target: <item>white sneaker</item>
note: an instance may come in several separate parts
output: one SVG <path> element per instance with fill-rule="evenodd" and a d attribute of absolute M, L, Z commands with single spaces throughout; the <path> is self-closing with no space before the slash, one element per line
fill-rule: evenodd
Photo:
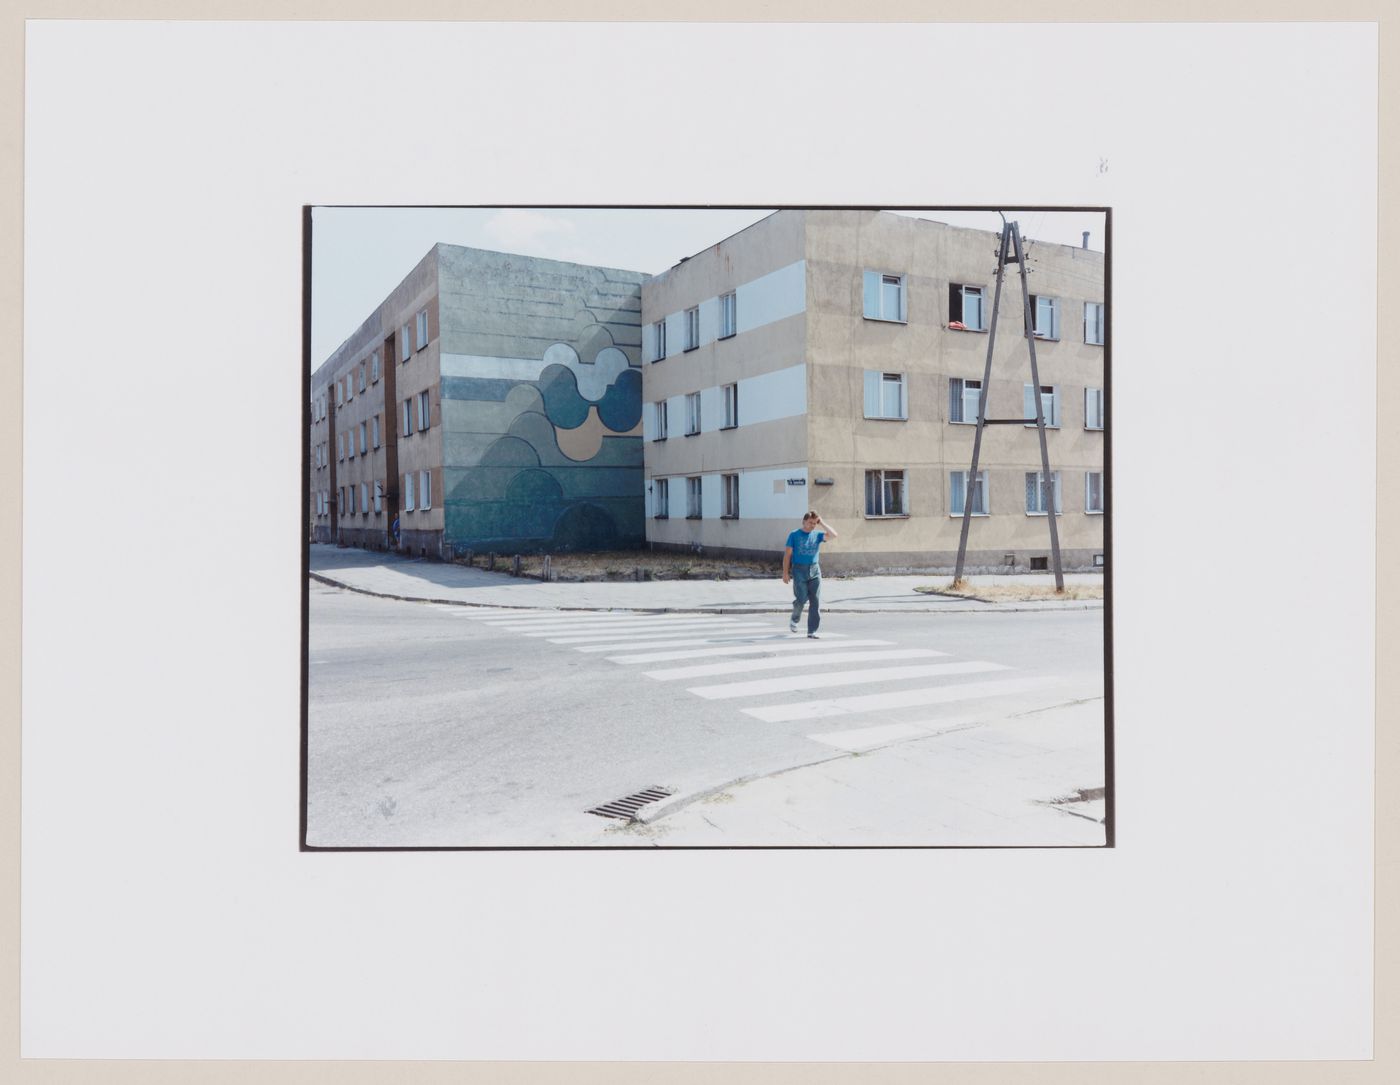
<path fill-rule="evenodd" d="M 798 623 L 795 621 L 791 621 L 788 626 L 789 632 L 793 633 L 797 633 L 799 630 Z"/>
<path fill-rule="evenodd" d="M 819 634 L 815 632 L 807 633 L 808 639 L 820 639 Z"/>

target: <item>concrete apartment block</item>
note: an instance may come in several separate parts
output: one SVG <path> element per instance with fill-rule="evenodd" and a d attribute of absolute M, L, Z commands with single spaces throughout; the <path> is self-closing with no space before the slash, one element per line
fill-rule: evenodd
<path fill-rule="evenodd" d="M 772 556 L 807 507 L 814 507 L 842 533 L 822 559 L 830 571 L 953 567 L 993 304 L 998 235 L 880 211 L 779 211 L 642 285 L 647 540 L 657 547 Z M 1093 569 L 1103 555 L 1103 255 L 1084 248 L 1034 242 L 1029 249 L 1035 342 L 1044 402 L 1054 415 L 1047 439 L 1051 471 L 1059 475 L 1061 552 L 1066 569 Z M 1050 552 L 1036 427 L 1001 425 L 985 427 L 978 472 L 987 480 L 970 525 L 968 570 L 1006 571 L 1040 564 Z M 989 418 L 1034 417 L 1019 270 L 1012 264 L 1005 279 L 987 407 Z"/>
<path fill-rule="evenodd" d="M 467 549 L 510 553 L 641 546 L 644 541 L 642 486 L 640 342 L 640 273 L 437 244 L 381 306 L 311 377 L 312 538 L 371 548 L 393 548 L 391 525 L 399 519 L 399 547 L 411 553 L 447 557 Z M 360 427 L 366 427 L 366 450 L 360 451 Z"/>

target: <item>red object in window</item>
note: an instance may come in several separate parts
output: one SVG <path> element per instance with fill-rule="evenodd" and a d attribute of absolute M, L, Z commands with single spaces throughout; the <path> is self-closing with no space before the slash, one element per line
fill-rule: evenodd
<path fill-rule="evenodd" d="M 967 330 L 965 325 L 960 321 L 950 321 L 947 326 L 951 330 Z"/>

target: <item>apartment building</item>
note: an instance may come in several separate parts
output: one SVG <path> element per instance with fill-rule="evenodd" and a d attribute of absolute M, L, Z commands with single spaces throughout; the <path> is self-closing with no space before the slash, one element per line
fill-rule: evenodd
<path fill-rule="evenodd" d="M 311 377 L 310 460 L 310 534 L 315 541 L 449 558 L 465 550 L 520 552 L 631 547 L 643 545 L 640 341 L 640 273 L 439 244 L 433 248 L 388 297 Z"/>
<path fill-rule="evenodd" d="M 973 501 L 967 564 L 969 572 L 1045 568 L 1050 554 L 1046 501 L 1054 500 L 1064 568 L 1092 569 L 1104 563 L 1104 255 L 1086 248 L 1042 243 L 1029 245 L 1031 309 L 1041 387 L 1032 387 L 1017 268 L 1008 267 L 986 409 L 988 418 L 1029 418 L 1032 424 L 985 427 L 976 486 L 967 483 L 992 314 L 998 235 L 885 212 L 784 210 L 647 280 L 642 288 L 646 537 L 655 547 L 771 557 L 808 507 L 815 508 L 842 533 L 822 558 L 829 570 L 952 569 L 968 493 Z M 1034 415 L 1037 394 L 1044 406 L 1051 473 L 1048 487 L 1043 478 Z"/>

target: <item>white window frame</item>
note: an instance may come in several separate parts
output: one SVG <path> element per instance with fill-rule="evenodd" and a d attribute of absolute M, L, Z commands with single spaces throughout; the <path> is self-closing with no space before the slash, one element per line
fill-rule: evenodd
<path fill-rule="evenodd" d="M 419 431 L 424 432 L 430 428 L 430 394 L 428 390 L 423 390 L 418 395 L 417 411 L 418 415 Z"/>
<path fill-rule="evenodd" d="M 432 496 L 431 471 L 426 469 L 419 472 L 419 511 L 429 511 L 432 507 Z"/>
<path fill-rule="evenodd" d="M 701 519 L 703 515 L 703 476 L 687 476 L 686 481 L 687 519 Z"/>
<path fill-rule="evenodd" d="M 404 499 L 403 508 L 405 512 L 409 512 L 414 511 L 414 476 L 413 472 L 407 472 L 404 476 Z"/>
<path fill-rule="evenodd" d="M 362 362 L 359 368 L 358 377 L 358 391 L 363 394 L 367 388 L 367 363 Z"/>
<path fill-rule="evenodd" d="M 1025 472 L 1025 476 L 1027 491 L 1026 516 L 1047 516 L 1042 470 L 1034 472 Z M 1055 509 L 1056 516 L 1063 516 L 1061 477 L 1060 471 L 1052 471 L 1051 476 L 1054 493 Z M 1035 481 L 1035 502 L 1032 508 L 1030 488 L 1032 477 Z"/>
<path fill-rule="evenodd" d="M 1036 338 L 1055 341 L 1060 339 L 1060 298 L 1051 296 L 1034 294 L 1029 296 L 1032 319 L 1032 333 Z"/>
<path fill-rule="evenodd" d="M 347 403 L 353 401 L 355 390 L 354 386 L 355 382 L 355 375 L 353 371 L 347 374 L 344 381 L 346 390 L 346 394 L 345 398 Z"/>
<path fill-rule="evenodd" d="M 949 323 L 960 323 L 962 328 L 953 330 L 986 331 L 985 290 L 981 285 L 958 283 L 950 283 L 950 302 Z M 978 316 L 976 325 L 969 323 L 967 318 L 969 297 L 976 298 Z M 953 290 L 957 291 L 957 316 L 953 315 L 951 307 Z"/>
<path fill-rule="evenodd" d="M 361 421 L 359 428 L 359 451 L 362 456 L 368 453 L 368 425 L 367 421 Z"/>
<path fill-rule="evenodd" d="M 685 310 L 684 316 L 685 336 L 685 344 L 684 351 L 688 352 L 697 349 L 700 344 L 699 327 L 699 307 L 695 306 Z"/>
<path fill-rule="evenodd" d="M 908 473 L 906 468 L 898 469 L 874 469 L 865 471 L 865 518 L 907 518 L 909 514 Z M 890 486 L 895 482 L 899 484 L 897 492 L 900 506 L 898 510 L 890 511 Z M 872 492 L 871 487 L 872 479 L 875 480 L 879 511 L 872 512 Z"/>
<path fill-rule="evenodd" d="M 372 447 L 377 450 L 381 447 L 380 414 L 375 414 L 371 419 Z"/>
<path fill-rule="evenodd" d="M 685 436 L 698 435 L 701 431 L 701 397 L 699 392 L 686 394 L 685 402 L 686 406 L 686 425 Z"/>
<path fill-rule="evenodd" d="M 411 399 L 406 399 L 401 402 L 401 436 L 405 437 L 413 435 L 412 420 L 413 412 Z"/>
<path fill-rule="evenodd" d="M 908 417 L 907 381 L 906 374 L 885 372 L 878 370 L 863 370 L 863 403 L 864 417 L 870 419 L 906 421 Z M 887 396 L 892 387 L 897 387 L 898 413 L 888 413 Z"/>
<path fill-rule="evenodd" d="M 1056 429 L 1060 427 L 1059 385 L 1041 386 L 1041 409 L 1047 428 Z M 1033 395 L 1033 385 L 1027 382 L 1023 384 L 1023 416 L 1029 420 L 1024 424 L 1029 428 L 1034 428 L 1036 425 Z"/>
<path fill-rule="evenodd" d="M 981 378 L 962 378 L 950 377 L 949 382 L 949 420 L 950 424 L 976 425 L 978 408 L 980 403 L 983 382 Z M 974 393 L 969 404 L 969 392 Z M 975 389 L 968 386 L 974 385 Z"/>
<path fill-rule="evenodd" d="M 345 486 L 339 486 L 337 493 L 337 515 L 343 518 L 345 514 Z"/>
<path fill-rule="evenodd" d="M 902 274 L 869 269 L 864 269 L 862 279 L 862 312 L 865 319 L 897 323 L 907 323 L 907 277 Z M 893 286 L 898 290 L 893 313 L 887 312 L 885 286 Z"/>
<path fill-rule="evenodd" d="M 738 519 L 740 515 L 739 494 L 739 474 L 721 474 L 722 488 L 721 519 Z"/>
<path fill-rule="evenodd" d="M 368 482 L 360 482 L 360 515 L 367 516 L 370 510 L 369 504 L 370 496 Z"/>
<path fill-rule="evenodd" d="M 949 471 L 949 516 L 962 518 L 965 510 L 954 500 L 955 484 L 962 484 L 964 500 L 966 500 L 968 470 Z M 990 515 L 989 484 L 987 471 L 983 469 L 978 471 L 978 477 L 975 492 L 981 499 L 982 511 L 978 511 L 976 507 L 978 502 L 974 499 L 971 517 L 986 517 Z"/>
<path fill-rule="evenodd" d="M 346 433 L 347 441 L 346 456 L 347 460 L 353 460 L 356 456 L 356 441 L 354 429 L 352 428 Z"/>
<path fill-rule="evenodd" d="M 1085 513 L 1092 515 L 1102 515 L 1104 511 L 1104 500 L 1103 471 L 1085 471 Z M 1097 487 L 1097 505 L 1094 500 L 1094 485 L 1093 480 L 1097 478 L 1098 482 Z"/>
<path fill-rule="evenodd" d="M 416 349 L 421 350 L 427 345 L 428 337 L 428 311 L 425 307 L 417 313 L 416 322 Z"/>
<path fill-rule="evenodd" d="M 344 386 L 344 382 L 338 379 L 336 382 L 336 406 L 343 406 L 345 401 Z"/>
<path fill-rule="evenodd" d="M 376 515 L 381 514 L 383 510 L 383 500 L 384 492 L 383 481 L 376 479 L 373 484 L 373 510 Z"/>
<path fill-rule="evenodd" d="M 1084 305 L 1084 344 L 1104 346 L 1104 303 L 1100 302 L 1086 301 Z"/>
<path fill-rule="evenodd" d="M 658 362 L 666 358 L 666 324 L 664 319 L 653 322 L 653 362 Z"/>
<path fill-rule="evenodd" d="M 1092 388 L 1085 388 L 1085 430 L 1102 431 L 1104 427 L 1104 397 L 1102 389 Z"/>
<path fill-rule="evenodd" d="M 337 438 L 338 462 L 345 461 L 345 433 L 338 433 Z"/>
<path fill-rule="evenodd" d="M 380 378 L 380 355 L 378 351 L 374 351 L 371 357 L 371 383 L 377 383 Z"/>
<path fill-rule="evenodd" d="M 348 515 L 353 517 L 357 511 L 356 504 L 356 487 L 354 483 L 350 483 L 347 487 L 347 507 Z"/>
<path fill-rule="evenodd" d="M 400 334 L 400 354 L 402 363 L 406 363 L 410 358 L 412 354 L 411 328 L 410 324 L 406 323 L 401 327 Z"/>
<path fill-rule="evenodd" d="M 655 432 L 653 437 L 653 441 L 665 441 L 668 436 L 668 400 L 660 400 L 653 403 L 654 409 Z"/>
<path fill-rule="evenodd" d="M 738 382 L 722 386 L 724 423 L 721 428 L 725 429 L 736 428 L 738 424 Z"/>
<path fill-rule="evenodd" d="M 719 297 L 719 339 L 727 339 L 737 334 L 737 293 L 732 291 Z"/>
<path fill-rule="evenodd" d="M 653 519 L 669 519 L 669 480 L 665 478 L 658 478 L 653 481 L 654 488 Z"/>

